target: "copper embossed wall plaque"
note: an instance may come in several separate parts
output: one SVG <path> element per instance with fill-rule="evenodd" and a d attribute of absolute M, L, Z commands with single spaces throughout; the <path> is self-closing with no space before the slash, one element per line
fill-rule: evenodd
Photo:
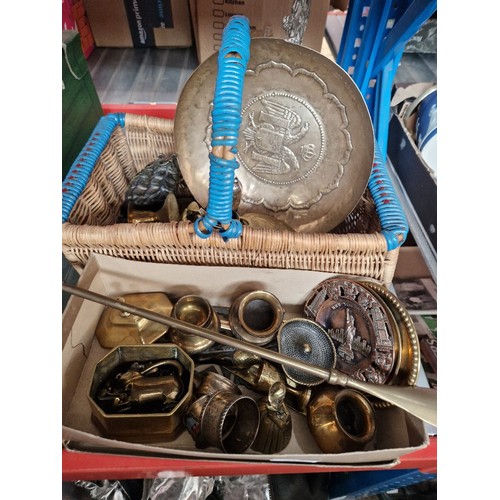
<path fill-rule="evenodd" d="M 307 300 L 305 306 L 305 314 L 323 326 L 331 337 L 335 346 L 337 354 L 337 369 L 358 379 L 381 384 L 385 383 L 397 363 L 394 338 L 397 332 L 393 332 L 393 328 L 383 305 L 372 292 L 359 284 L 346 279 L 331 279 L 323 282 L 314 290 Z"/>
<path fill-rule="evenodd" d="M 271 215 L 302 232 L 325 232 L 332 229 L 346 217 L 357 204 L 367 185 L 373 162 L 374 141 L 371 120 L 362 96 L 350 77 L 339 66 L 316 51 L 278 39 L 256 39 L 251 40 L 251 54 L 244 82 L 242 106 L 242 121 L 240 126 L 237 158 L 240 166 L 235 173 L 242 186 L 241 200 L 238 213 L 257 212 Z M 211 139 L 211 113 L 217 70 L 217 53 L 197 68 L 183 89 L 177 107 L 174 132 L 179 164 L 184 178 L 195 199 L 204 207 L 208 201 L 209 167 L 208 157 Z"/>

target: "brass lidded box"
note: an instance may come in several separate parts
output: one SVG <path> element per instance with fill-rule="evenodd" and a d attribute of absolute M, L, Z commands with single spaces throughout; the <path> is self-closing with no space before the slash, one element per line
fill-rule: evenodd
<path fill-rule="evenodd" d="M 193 392 L 195 366 L 193 360 L 180 348 L 174 344 L 117 346 L 96 363 L 88 395 L 92 411 L 92 418 L 106 437 L 117 438 L 134 442 L 151 442 L 172 441 L 184 430 L 183 423 L 183 416 L 191 400 Z M 98 394 L 106 380 L 118 372 L 122 366 L 129 366 L 134 363 L 145 364 L 155 364 L 155 362 L 163 362 L 178 367 L 182 375 L 181 390 L 172 407 L 167 412 L 143 413 L 112 413 L 104 411 L 99 403 Z"/>

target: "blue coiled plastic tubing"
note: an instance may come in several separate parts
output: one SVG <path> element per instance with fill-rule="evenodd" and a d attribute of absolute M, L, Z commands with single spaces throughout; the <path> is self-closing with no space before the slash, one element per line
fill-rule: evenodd
<path fill-rule="evenodd" d="M 215 88 L 212 115 L 212 135 L 211 139 L 212 151 L 214 147 L 220 146 L 236 156 L 239 131 L 241 121 L 241 113 L 244 77 L 250 55 L 250 31 L 248 18 L 241 16 L 233 16 L 224 29 L 221 48 L 218 57 L 218 69 Z M 194 225 L 195 233 L 202 238 L 208 238 L 216 227 L 225 241 L 229 238 L 235 238 L 241 236 L 242 228 L 240 221 L 232 218 L 233 189 L 235 178 L 235 171 L 239 166 L 236 157 L 225 159 L 210 153 L 209 158 L 210 162 L 208 204 L 205 215 L 197 220 Z M 200 224 L 205 228 L 200 230 Z"/>
<path fill-rule="evenodd" d="M 384 161 L 381 154 L 378 144 L 376 144 L 375 149 L 374 162 L 372 172 L 368 184 L 369 189 L 375 203 L 380 220 L 383 234 L 387 242 L 388 250 L 393 250 L 402 244 L 406 239 L 409 230 L 408 223 L 395 192 Z"/>

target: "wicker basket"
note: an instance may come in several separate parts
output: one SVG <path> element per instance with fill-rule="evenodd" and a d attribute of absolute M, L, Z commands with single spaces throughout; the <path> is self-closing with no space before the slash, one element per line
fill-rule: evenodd
<path fill-rule="evenodd" d="M 202 240 L 193 232 L 193 223 L 187 222 L 126 224 L 116 222 L 131 179 L 161 153 L 174 153 L 173 120 L 131 114 L 115 113 L 102 118 L 63 182 L 63 217 L 62 232 L 63 254 L 78 271 L 82 269 L 92 253 L 103 254 L 131 260 L 151 262 L 314 270 L 369 277 L 387 285 L 392 281 L 400 247 L 389 249 L 387 233 L 380 221 L 379 212 L 371 196 L 373 189 L 368 190 L 358 206 L 333 233 L 310 234 L 257 229 L 245 225 L 241 237 L 224 241 L 217 232 Z"/>

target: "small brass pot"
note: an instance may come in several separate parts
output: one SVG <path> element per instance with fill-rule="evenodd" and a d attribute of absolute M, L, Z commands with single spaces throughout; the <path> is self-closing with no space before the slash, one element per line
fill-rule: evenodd
<path fill-rule="evenodd" d="M 206 299 L 197 295 L 185 295 L 176 302 L 171 313 L 173 317 L 191 324 L 212 330 L 218 333 L 220 326 L 220 319 Z M 204 351 L 213 345 L 214 341 L 198 336 L 179 331 L 175 329 L 170 329 L 170 339 L 189 354 L 195 354 Z"/>
<path fill-rule="evenodd" d="M 269 292 L 260 290 L 243 293 L 231 304 L 229 312 L 229 322 L 231 329 L 235 335 L 241 339 L 256 345 L 264 345 L 270 342 L 274 338 L 284 319 L 284 310 L 282 305 L 276 296 Z"/>
<path fill-rule="evenodd" d="M 359 392 L 351 389 L 336 388 L 331 386 L 325 386 L 314 395 L 307 409 L 307 418 L 309 429 L 321 451 L 325 453 L 339 453 L 363 450 L 367 444 L 373 439 L 375 432 L 375 417 L 373 408 L 365 396 Z"/>

